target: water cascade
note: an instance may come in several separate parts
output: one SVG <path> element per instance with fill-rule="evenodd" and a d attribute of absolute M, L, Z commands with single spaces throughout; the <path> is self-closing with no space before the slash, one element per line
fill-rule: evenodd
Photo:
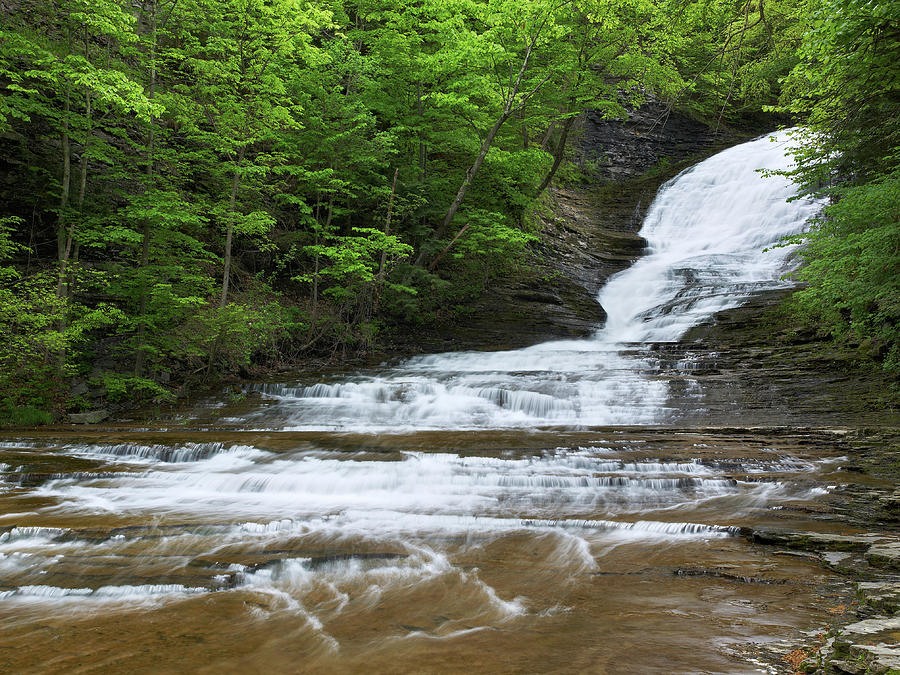
<path fill-rule="evenodd" d="M 783 136 L 770 135 L 727 150 L 681 173 L 662 187 L 648 213 L 640 233 L 647 242 L 647 253 L 629 269 L 612 277 L 597 298 L 608 314 L 607 324 L 590 339 L 549 342 L 514 351 L 450 353 L 418 357 L 388 371 L 326 382 L 292 385 L 266 384 L 257 388 L 279 403 L 258 416 L 259 426 L 300 430 L 457 429 L 659 423 L 667 418 L 668 385 L 663 379 L 650 375 L 656 364 L 642 349 L 651 343 L 676 342 L 688 329 L 712 317 L 716 312 L 739 305 L 753 294 L 785 284 L 780 278 L 791 258 L 792 247 L 772 247 L 786 236 L 800 232 L 818 207 L 813 201 L 787 201 L 796 191 L 790 180 L 781 176 L 763 177 L 759 169 L 779 170 L 790 167 Z"/>
<path fill-rule="evenodd" d="M 0 669 L 31 673 L 39 657 L 42 672 L 124 671 L 157 672 L 758 672 L 739 650 L 749 641 L 765 642 L 829 617 L 815 584 L 827 574 L 805 557 L 770 556 L 741 536 L 777 517 L 781 526 L 834 529 L 812 506 L 829 488 L 839 457 L 831 441 L 806 434 L 599 427 L 667 420 L 668 382 L 655 372 L 650 343 L 676 341 L 690 327 L 764 289 L 780 286 L 790 248 L 762 249 L 801 229 L 816 205 L 786 200 L 794 191 L 787 179 L 760 177 L 756 168 L 785 168 L 784 144 L 767 137 L 720 153 L 665 184 L 642 226 L 648 253 L 631 268 L 611 279 L 598 298 L 610 317 L 592 339 L 554 342 L 516 351 L 443 354 L 412 359 L 396 367 L 327 381 L 259 386 L 266 400 L 225 430 L 192 425 L 87 432 L 79 428 L 0 440 Z"/>

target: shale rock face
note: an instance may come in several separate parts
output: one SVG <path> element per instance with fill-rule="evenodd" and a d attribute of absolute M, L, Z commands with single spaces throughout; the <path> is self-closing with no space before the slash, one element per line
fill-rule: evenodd
<path fill-rule="evenodd" d="M 900 617 L 881 617 L 864 620 L 845 626 L 833 641 L 831 658 L 826 662 L 827 672 L 847 673 L 854 675 L 883 675 L 900 672 L 900 649 L 897 645 L 900 640 Z"/>
<path fill-rule="evenodd" d="M 690 330 L 678 345 L 660 345 L 658 351 L 661 361 L 677 381 L 673 389 L 673 407 L 679 410 L 678 423 L 765 425 L 825 425 L 850 426 L 862 424 L 878 426 L 900 424 L 900 412 L 889 403 L 893 384 L 887 373 L 860 365 L 856 352 L 810 336 L 796 335 L 775 316 L 776 308 L 790 294 L 788 289 L 759 294 L 740 307 L 720 312 L 711 321 Z M 892 494 L 884 494 L 879 506 L 886 514 L 900 512 Z M 691 364 L 692 370 L 679 372 L 676 364 Z M 682 388 L 677 385 L 678 377 L 684 378 Z"/>
<path fill-rule="evenodd" d="M 723 136 L 705 124 L 670 111 L 666 105 L 658 102 L 651 102 L 631 111 L 626 121 L 604 119 L 599 111 L 588 111 L 580 145 L 583 161 L 595 163 L 599 177 L 606 181 L 619 181 L 634 178 L 655 167 L 680 161 L 693 156 L 700 156 L 708 152 L 709 148 L 721 143 Z"/>
<path fill-rule="evenodd" d="M 606 316 L 595 297 L 609 276 L 627 267 L 642 254 L 645 242 L 636 234 L 659 186 L 684 168 L 747 137 L 735 133 L 716 134 L 708 126 L 674 113 L 667 115 L 663 104 L 652 103 L 631 112 L 628 120 L 603 120 L 598 112 L 586 112 L 576 150 L 579 160 L 591 176 L 586 185 L 550 188 L 551 214 L 542 217 L 540 243 L 534 246 L 532 259 L 514 276 L 492 284 L 465 319 L 428 330 L 409 331 L 416 340 L 398 336 L 391 349 L 401 354 L 472 349 L 482 350 L 519 348 L 555 339 L 587 337 L 604 323 Z"/>
<path fill-rule="evenodd" d="M 95 424 L 103 421 L 110 415 L 109 411 L 101 409 L 87 412 L 68 414 L 68 422 L 75 424 Z"/>

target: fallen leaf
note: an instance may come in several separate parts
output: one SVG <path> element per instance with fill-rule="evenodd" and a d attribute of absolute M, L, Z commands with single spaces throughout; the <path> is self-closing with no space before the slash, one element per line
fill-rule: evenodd
<path fill-rule="evenodd" d="M 800 665 L 808 657 L 807 651 L 803 648 L 799 648 L 784 656 L 782 660 L 790 664 L 793 669 L 798 669 Z"/>

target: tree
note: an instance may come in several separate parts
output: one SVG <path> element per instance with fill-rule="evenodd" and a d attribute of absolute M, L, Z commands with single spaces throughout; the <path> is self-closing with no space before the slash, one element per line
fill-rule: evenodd
<path fill-rule="evenodd" d="M 900 3 L 856 0 L 820 0 L 812 15 L 812 28 L 805 36 L 799 53 L 800 61 L 787 79 L 781 110 L 805 117 L 806 126 L 798 135 L 801 141 L 796 154 L 797 168 L 791 173 L 809 193 L 832 202 L 804 238 L 809 243 L 803 254 L 806 263 L 797 275 L 810 285 L 795 296 L 797 309 L 834 336 L 858 342 L 888 370 L 900 371 L 900 308 L 897 283 L 900 245 L 900 87 L 896 65 L 900 60 Z"/>

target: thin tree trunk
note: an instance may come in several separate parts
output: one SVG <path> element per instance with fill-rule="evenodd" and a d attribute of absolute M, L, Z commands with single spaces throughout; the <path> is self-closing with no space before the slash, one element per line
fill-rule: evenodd
<path fill-rule="evenodd" d="M 519 116 L 521 120 L 521 130 L 522 134 L 523 150 L 529 150 L 530 141 L 526 115 L 523 108 L 520 112 Z"/>
<path fill-rule="evenodd" d="M 232 246 L 235 218 L 236 214 L 235 210 L 237 194 L 240 186 L 240 165 L 244 157 L 245 149 L 243 146 L 238 152 L 237 159 L 237 165 L 234 171 L 233 180 L 229 203 L 229 217 L 227 226 L 224 259 L 224 269 L 221 295 L 219 305 L 220 309 L 226 307 L 230 280 L 230 274 L 232 258 Z"/>
<path fill-rule="evenodd" d="M 62 337 L 66 329 L 65 305 L 62 294 L 66 270 L 65 262 L 67 257 L 67 235 L 69 228 L 67 224 L 67 212 L 71 188 L 71 139 L 69 133 L 69 116 L 71 109 L 71 86 L 68 82 L 65 87 L 64 110 L 64 116 L 61 134 L 62 168 L 61 188 L 57 226 L 57 249 L 59 269 L 59 274 L 56 292 L 56 297 L 60 305 L 57 309 L 60 313 L 57 323 L 57 330 Z M 64 341 L 61 348 L 56 352 L 57 368 L 57 375 L 62 377 L 66 358 L 66 352 Z M 68 32 L 69 52 L 72 52 L 72 33 Z M 45 358 L 49 359 L 49 354 L 45 354 Z"/>
<path fill-rule="evenodd" d="M 82 148 L 77 204 L 77 209 L 80 215 L 82 210 L 85 196 L 88 165 L 88 151 L 93 131 L 92 102 L 89 90 L 85 95 L 85 116 L 87 123 L 86 135 Z M 65 231 L 65 242 L 60 259 L 60 265 L 57 292 L 57 297 L 64 300 L 68 299 L 70 294 L 69 273 L 68 269 L 72 254 L 74 236 L 75 220 L 70 220 Z M 65 122 L 65 162 L 66 166 L 64 170 L 65 194 L 66 202 L 69 196 L 71 175 L 71 155 L 70 142 L 68 138 L 68 122 Z M 89 45 L 87 28 L 85 28 L 83 37 L 84 59 L 89 60 Z M 66 113 L 70 107 L 70 95 L 67 87 L 66 100 Z M 65 319 L 62 319 L 64 328 Z"/>
<path fill-rule="evenodd" d="M 546 150 L 548 146 L 553 133 L 555 130 L 557 123 L 555 119 L 549 126 L 541 142 L 541 149 Z"/>
<path fill-rule="evenodd" d="M 386 236 L 390 236 L 390 230 L 392 214 L 392 210 L 399 170 L 399 168 L 395 170 L 393 178 L 392 187 L 387 210 L 385 229 L 384 231 Z M 384 277 L 387 251 L 383 249 L 381 256 L 379 270 L 377 277 L 379 284 L 381 283 Z"/>
<path fill-rule="evenodd" d="M 64 108 L 65 117 L 61 134 L 61 145 L 63 166 L 57 226 L 58 279 L 56 297 L 60 305 L 57 309 L 59 315 L 56 328 L 60 335 L 64 334 L 66 327 L 65 307 L 63 301 L 64 281 L 66 273 L 65 261 L 67 255 L 66 248 L 67 230 L 67 214 L 71 185 L 71 140 L 69 134 L 69 127 L 68 116 L 71 109 L 71 100 L 70 89 L 67 85 Z M 56 351 L 57 373 L 61 378 L 64 369 L 66 357 L 66 350 L 63 342 L 61 348 Z M 50 354 L 45 356 L 49 360 Z"/>
<path fill-rule="evenodd" d="M 442 258 L 450 249 L 457 240 L 467 231 L 471 224 L 466 223 L 457 233 L 453 238 L 435 259 L 431 263 L 428 267 L 428 271 L 433 271 L 436 267 L 438 263 Z"/>
<path fill-rule="evenodd" d="M 560 138 L 554 154 L 554 161 L 552 166 L 548 173 L 538 188 L 537 193 L 539 195 L 548 187 L 556 173 L 564 158 L 568 134 L 574 122 L 575 117 L 569 117 L 563 122 Z"/>
<path fill-rule="evenodd" d="M 240 187 L 240 167 L 245 151 L 245 147 L 241 147 L 236 158 L 236 165 L 234 169 L 232 186 L 229 201 L 229 213 L 226 234 L 222 288 L 218 307 L 223 310 L 227 304 L 227 299 L 230 282 L 230 275 L 232 256 L 232 245 L 235 219 L 236 215 L 236 200 L 238 191 Z M 221 333 L 219 333 L 214 341 L 210 351 L 206 375 L 207 379 L 211 375 L 215 359 L 221 339 Z"/>
<path fill-rule="evenodd" d="M 86 186 L 88 170 L 88 150 L 93 129 L 92 118 L 92 105 L 91 96 L 86 94 L 86 115 L 88 123 L 87 136 L 81 158 L 78 196 L 76 204 L 76 208 L 79 214 L 83 214 L 83 207 L 86 194 Z M 80 251 L 80 242 L 76 241 L 74 235 L 74 221 L 69 225 L 69 232 L 67 238 L 67 258 L 66 263 L 67 267 L 66 292 L 67 297 L 74 297 L 76 293 L 75 282 L 75 266 L 78 262 Z"/>
<path fill-rule="evenodd" d="M 511 114 L 509 104 L 488 132 L 477 156 L 471 167 L 466 172 L 465 177 L 457 192 L 456 196 L 451 204 L 440 228 L 435 234 L 435 239 L 440 239 L 445 236 L 457 211 L 461 205 L 472 182 L 480 170 L 496 135 L 505 122 L 510 118 Z"/>
<path fill-rule="evenodd" d="M 376 277 L 375 295 L 372 310 L 373 315 L 377 313 L 380 302 L 382 287 L 384 279 L 387 257 L 387 250 L 383 249 L 381 254 L 380 261 L 379 270 Z M 399 168 L 397 168 L 394 173 L 391 192 L 388 205 L 384 232 L 386 236 L 390 236 L 390 231 L 393 203 L 396 190 L 396 186 L 399 172 Z"/>
<path fill-rule="evenodd" d="M 60 259 L 60 266 L 56 296 L 61 299 L 69 299 L 69 285 L 68 281 L 69 269 L 69 263 L 71 259 L 74 240 L 75 220 L 71 219 L 68 223 L 65 233 L 63 249 Z M 85 141 L 82 151 L 80 166 L 78 193 L 76 205 L 78 212 L 82 211 L 86 191 L 87 169 L 88 160 L 87 153 L 91 136 L 93 131 L 92 122 L 92 108 L 90 94 L 86 94 L 86 117 L 88 124 Z"/>
<path fill-rule="evenodd" d="M 315 324 L 318 316 L 318 297 L 319 295 L 318 280 L 320 265 L 320 257 L 317 252 L 314 258 L 313 286 L 312 291 L 313 312 L 312 323 Z M 330 193 L 327 209 L 326 221 L 323 230 L 327 233 L 329 227 L 330 227 L 333 215 L 333 206 L 334 196 Z M 317 246 L 319 242 L 319 236 L 317 233 L 315 242 Z"/>
<path fill-rule="evenodd" d="M 61 190 L 59 206 L 59 214 L 57 224 L 57 237 L 58 259 L 61 266 L 64 259 L 65 253 L 67 227 L 66 222 L 66 211 L 69 199 L 71 182 L 71 142 L 69 134 L 68 115 L 70 111 L 70 91 L 67 86 L 64 105 L 65 117 L 61 134 L 61 145 L 63 169 L 61 183 Z"/>
<path fill-rule="evenodd" d="M 146 275 L 149 265 L 151 226 L 149 219 L 146 219 L 143 224 L 139 282 L 141 287 L 140 292 L 139 320 L 135 359 L 134 373 L 136 377 L 142 377 L 144 368 L 146 353 L 144 348 L 146 339 L 146 327 L 145 322 L 147 310 L 148 292 Z M 152 104 L 155 97 L 157 70 L 156 63 L 157 0 L 151 0 L 151 11 L 150 80 L 148 98 Z M 152 190 L 154 182 L 155 140 L 155 117 L 151 114 L 148 131 L 147 144 L 147 190 Z"/>
<path fill-rule="evenodd" d="M 422 98 L 422 92 L 421 81 L 417 81 L 417 112 L 419 119 L 420 128 L 418 134 L 418 148 L 420 177 L 424 182 L 426 175 L 426 147 L 424 139 L 424 132 L 422 127 L 424 126 L 424 116 Z"/>

